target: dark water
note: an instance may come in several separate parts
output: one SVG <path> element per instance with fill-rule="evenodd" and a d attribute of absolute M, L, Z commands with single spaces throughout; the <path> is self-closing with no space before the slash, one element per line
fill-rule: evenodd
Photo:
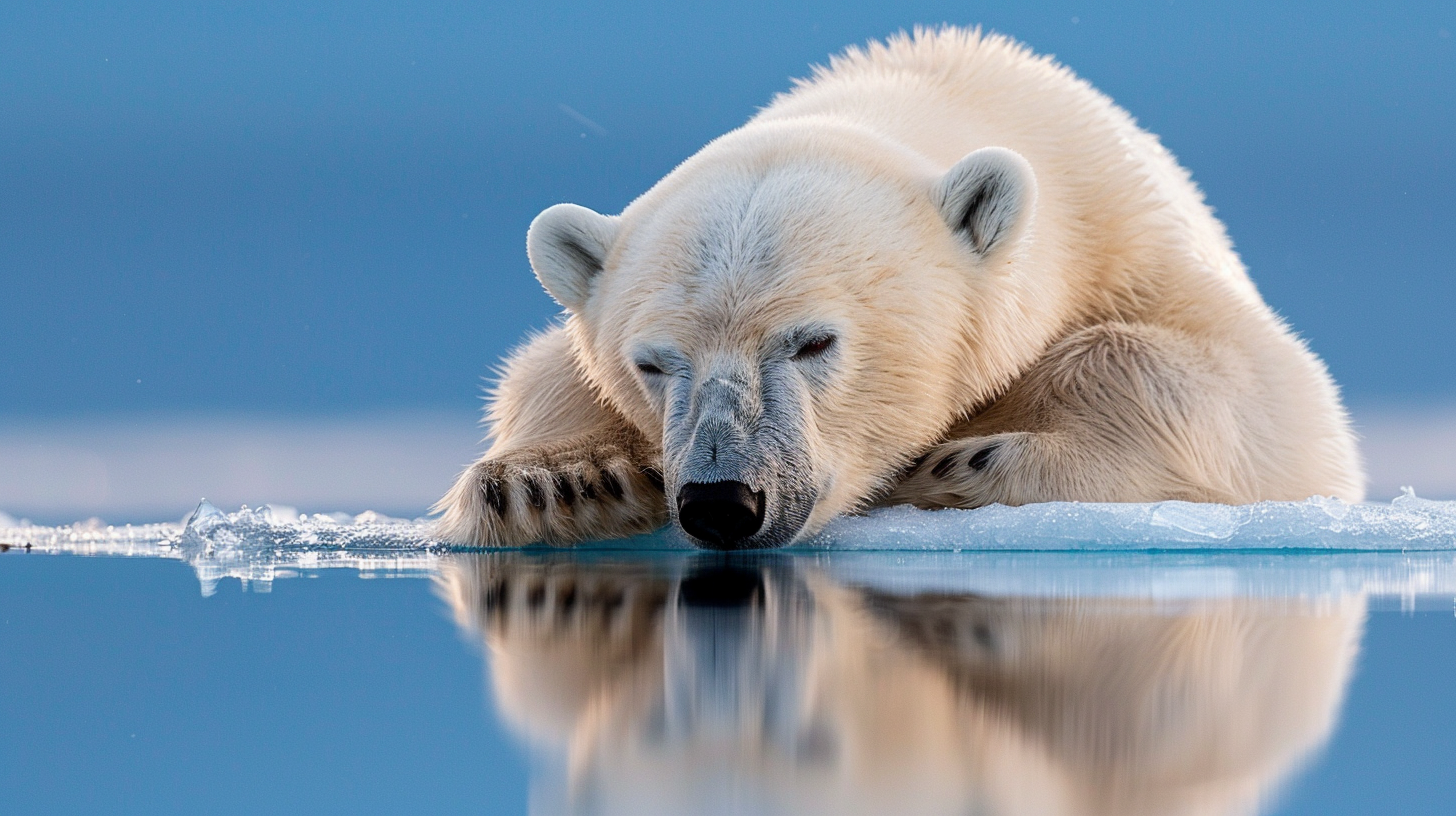
<path fill-rule="evenodd" d="M 1037 574 L 1037 555 L 1009 562 L 940 559 L 938 579 L 907 586 L 895 554 L 860 555 L 848 571 L 827 558 L 785 555 L 738 561 L 683 553 L 588 555 L 499 554 L 445 558 L 432 579 L 361 580 L 353 570 L 326 570 L 274 582 L 270 594 L 241 592 L 231 579 L 203 598 L 193 572 L 179 562 L 12 553 L 0 557 L 0 789 L 6 813 L 556 813 L 1114 813 L 1447 814 L 1456 810 L 1456 787 L 1448 770 L 1456 754 L 1456 634 L 1444 556 L 1209 558 L 1140 555 L 1123 562 L 1050 557 L 1026 592 L 1007 596 L 946 588 L 998 582 L 997 570 Z"/>

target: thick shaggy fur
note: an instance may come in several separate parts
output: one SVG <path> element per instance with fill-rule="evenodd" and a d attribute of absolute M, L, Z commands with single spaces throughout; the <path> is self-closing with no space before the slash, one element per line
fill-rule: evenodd
<path fill-rule="evenodd" d="M 1323 365 L 1262 301 L 1219 223 L 1174 157 L 1120 109 L 1068 70 L 1006 38 L 946 28 L 850 50 L 677 168 L 616 218 L 565 205 L 542 213 L 530 235 L 533 268 L 569 317 L 515 354 L 491 403 L 491 447 L 439 503 L 441 536 L 464 543 L 503 544 L 613 537 L 648 530 L 673 517 L 672 497 L 684 482 L 734 478 L 766 493 L 769 519 L 757 547 L 809 534 L 833 516 L 889 501 L 946 508 L 1056 500 L 1253 502 L 1329 495 L 1361 501 L 1364 478 L 1346 415 Z M 834 341 L 813 360 L 776 351 L 817 331 Z M 719 463 L 720 444 L 735 456 L 732 473 Z M 702 452 L 711 419 L 711 456 Z"/>
<path fill-rule="evenodd" d="M 1195 599 L 1167 605 L 1136 599 L 1001 598 L 950 594 L 894 595 L 849 587 L 781 563 L 765 570 L 754 598 L 741 606 L 693 607 L 682 602 L 681 582 L 657 563 L 590 565 L 501 553 L 455 560 L 443 569 L 440 586 L 460 625 L 488 645 L 491 681 L 501 715 L 537 746 L 564 757 L 568 776 L 562 812 L 673 814 L 723 811 L 724 789 L 751 795 L 757 811 L 772 813 L 1046 813 L 1131 816 L 1231 816 L 1257 813 L 1286 775 L 1330 734 L 1357 651 L 1366 606 L 1359 596 L 1306 599 Z"/>

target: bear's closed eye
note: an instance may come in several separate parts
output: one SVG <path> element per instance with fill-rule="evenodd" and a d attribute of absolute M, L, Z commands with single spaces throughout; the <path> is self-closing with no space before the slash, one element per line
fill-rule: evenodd
<path fill-rule="evenodd" d="M 819 356 L 826 352 L 833 344 L 835 340 L 834 335 L 826 335 L 809 340 L 800 346 L 794 355 L 794 359 L 798 360 L 807 359 Z"/>

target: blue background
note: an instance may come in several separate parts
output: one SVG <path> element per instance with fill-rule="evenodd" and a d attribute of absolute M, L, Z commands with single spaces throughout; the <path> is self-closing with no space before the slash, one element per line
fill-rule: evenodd
<path fill-rule="evenodd" d="M 840 48 L 920 23 L 984 24 L 1056 55 L 1131 111 L 1188 165 L 1229 227 L 1264 294 L 1327 359 L 1354 402 L 1452 398 L 1456 235 L 1456 6 L 1449 2 L 1382 4 L 1040 4 L 954 2 L 657 4 L 288 3 L 7 3 L 0 7 L 0 417 L 160 411 L 259 411 L 300 414 L 377 409 L 473 408 L 491 364 L 523 334 L 556 311 L 531 277 L 523 252 L 525 226 L 538 210 L 564 199 L 615 212 L 707 140 L 741 123 L 777 91 Z M 563 105 L 598 125 L 583 126 Z"/>

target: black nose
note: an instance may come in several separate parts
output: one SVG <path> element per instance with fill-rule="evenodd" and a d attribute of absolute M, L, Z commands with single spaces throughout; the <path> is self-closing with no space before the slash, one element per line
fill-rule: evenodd
<path fill-rule="evenodd" d="M 678 516 L 680 524 L 689 535 L 715 549 L 733 549 L 761 528 L 764 516 L 764 494 L 736 480 L 710 483 L 688 483 L 683 485 L 678 494 Z"/>

